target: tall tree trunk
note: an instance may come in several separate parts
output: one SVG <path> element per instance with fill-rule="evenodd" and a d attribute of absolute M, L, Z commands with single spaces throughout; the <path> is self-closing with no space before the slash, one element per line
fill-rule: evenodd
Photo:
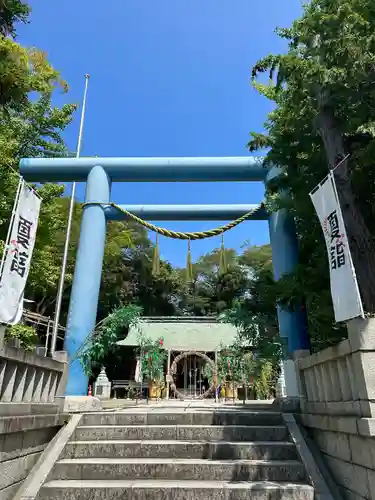
<path fill-rule="evenodd" d="M 349 158 L 345 159 L 346 153 L 343 138 L 340 127 L 328 102 L 327 95 L 319 91 L 319 111 L 317 121 L 317 128 L 323 142 L 330 170 L 332 170 L 341 160 L 342 163 L 334 172 L 337 189 L 354 266 L 356 271 L 364 308 L 368 312 L 375 312 L 375 243 L 356 202 L 355 196 L 352 189 L 349 162 Z"/>

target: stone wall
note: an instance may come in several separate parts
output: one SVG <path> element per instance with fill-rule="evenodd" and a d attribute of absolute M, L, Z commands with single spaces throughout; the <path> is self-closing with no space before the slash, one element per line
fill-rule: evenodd
<path fill-rule="evenodd" d="M 301 421 L 320 450 L 327 465 L 344 498 L 350 500 L 375 499 L 375 319 L 359 320 L 351 320 L 348 326 L 349 338 L 336 346 L 328 348 L 316 354 L 301 358 L 296 361 L 299 389 L 301 396 Z"/>
<path fill-rule="evenodd" d="M 66 419 L 60 410 L 59 397 L 63 394 L 67 368 L 67 363 L 29 353 L 21 349 L 16 349 L 5 345 L 0 351 L 0 500 L 11 500 L 31 469 L 35 464 L 46 446 L 55 435 Z"/>

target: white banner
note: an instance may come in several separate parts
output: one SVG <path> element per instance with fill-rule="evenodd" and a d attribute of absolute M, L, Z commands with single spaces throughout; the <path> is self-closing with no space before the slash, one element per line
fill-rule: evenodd
<path fill-rule="evenodd" d="M 0 282 L 0 323 L 13 325 L 18 323 L 21 319 L 23 308 L 23 298 L 31 261 L 35 240 L 41 203 L 41 199 L 23 182 L 22 182 L 17 205 L 10 234 L 10 240 L 7 244 L 5 257 Z"/>
<path fill-rule="evenodd" d="M 314 190 L 310 194 L 310 196 L 320 221 L 323 231 L 326 243 L 329 262 L 330 275 L 331 293 L 336 321 L 340 322 L 364 315 L 360 294 L 348 242 L 343 218 L 333 175 L 331 171 L 327 178 Z"/>

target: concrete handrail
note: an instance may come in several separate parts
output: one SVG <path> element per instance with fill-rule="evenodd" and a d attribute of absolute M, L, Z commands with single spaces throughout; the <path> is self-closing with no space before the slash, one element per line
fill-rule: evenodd
<path fill-rule="evenodd" d="M 5 344 L 0 350 L 0 403 L 54 403 L 56 397 L 66 369 L 66 363 L 49 358 L 40 356 L 22 349 L 16 349 Z"/>
<path fill-rule="evenodd" d="M 323 415 L 340 415 L 364 417 L 374 417 L 375 408 L 373 402 L 375 395 L 375 388 L 373 382 L 373 368 L 375 360 L 375 319 L 371 318 L 363 320 L 359 318 L 348 323 L 348 338 L 335 346 L 329 347 L 317 353 L 297 359 L 295 363 L 299 385 L 299 391 L 302 398 L 301 405 L 302 413 L 313 413 Z"/>

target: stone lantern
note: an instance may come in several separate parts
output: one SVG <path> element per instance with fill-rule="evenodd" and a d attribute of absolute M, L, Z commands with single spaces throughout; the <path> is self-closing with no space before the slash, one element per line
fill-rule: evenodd
<path fill-rule="evenodd" d="M 111 391 L 111 383 L 108 378 L 106 374 L 105 367 L 102 367 L 102 368 L 98 376 L 94 385 L 94 396 L 98 397 L 100 399 L 110 399 Z"/>

